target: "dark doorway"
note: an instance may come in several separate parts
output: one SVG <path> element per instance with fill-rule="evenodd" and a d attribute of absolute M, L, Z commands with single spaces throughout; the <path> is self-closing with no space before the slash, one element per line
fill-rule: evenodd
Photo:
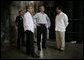
<path fill-rule="evenodd" d="M 55 41 L 55 21 L 56 13 L 55 9 L 57 5 L 62 5 L 63 9 L 63 12 L 67 14 L 68 15 L 69 23 L 69 24 L 66 30 L 66 35 L 65 40 L 66 42 L 73 41 L 82 42 L 83 40 L 83 22 L 82 24 L 83 18 L 83 12 L 82 14 L 83 10 L 83 2 L 81 1 L 76 1 L 78 2 L 74 1 L 45 1 L 44 4 L 46 8 L 45 11 L 46 9 L 45 13 L 46 12 L 50 18 L 51 22 L 51 26 L 49 30 L 49 39 Z"/>

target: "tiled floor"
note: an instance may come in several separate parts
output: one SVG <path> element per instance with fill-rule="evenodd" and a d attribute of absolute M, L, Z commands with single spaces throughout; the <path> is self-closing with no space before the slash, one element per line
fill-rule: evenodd
<path fill-rule="evenodd" d="M 39 51 L 38 52 L 37 47 L 35 42 L 35 50 L 38 55 L 40 55 L 40 58 L 36 58 L 39 59 L 83 59 L 83 44 L 72 44 L 68 42 L 66 42 L 66 47 L 64 51 L 65 52 L 61 52 L 56 49 L 56 43 L 55 42 L 47 41 L 47 49 L 41 49 L 41 51 Z M 21 47 L 21 50 L 17 50 L 16 48 L 12 46 L 8 47 L 4 46 L 6 47 L 1 47 L 1 56 L 3 60 L 4 58 L 7 59 L 34 59 L 34 58 L 25 54 L 25 47 Z"/>

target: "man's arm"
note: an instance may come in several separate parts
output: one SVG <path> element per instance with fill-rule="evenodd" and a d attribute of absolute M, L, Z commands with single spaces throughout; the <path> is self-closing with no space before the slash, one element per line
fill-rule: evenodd
<path fill-rule="evenodd" d="M 34 16 L 33 16 L 34 28 L 36 28 L 36 20 L 34 18 Z"/>
<path fill-rule="evenodd" d="M 35 25 L 37 26 L 41 26 L 38 24 L 37 25 L 38 14 L 35 14 L 33 17 Z"/>
<path fill-rule="evenodd" d="M 64 21 L 66 28 L 68 25 L 69 24 L 67 15 L 64 15 Z"/>
<path fill-rule="evenodd" d="M 47 15 L 46 17 L 48 25 L 48 28 L 50 28 L 51 22 L 50 23 L 50 19 Z"/>
<path fill-rule="evenodd" d="M 24 28 L 28 28 L 29 21 L 28 23 L 27 20 L 28 22 L 30 18 L 29 17 L 27 14 L 24 14 L 24 18 L 23 23 Z"/>

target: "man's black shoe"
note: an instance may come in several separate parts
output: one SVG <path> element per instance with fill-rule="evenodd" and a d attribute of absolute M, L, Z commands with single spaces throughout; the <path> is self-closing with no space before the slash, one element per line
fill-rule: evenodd
<path fill-rule="evenodd" d="M 57 49 L 62 52 L 65 50 Z"/>

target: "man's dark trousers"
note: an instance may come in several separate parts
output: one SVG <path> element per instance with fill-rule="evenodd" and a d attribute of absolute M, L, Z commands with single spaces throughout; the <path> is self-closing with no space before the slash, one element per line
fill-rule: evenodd
<path fill-rule="evenodd" d="M 20 48 L 20 40 L 21 38 L 22 46 L 25 46 L 24 35 L 24 29 L 18 29 L 18 37 L 17 44 L 17 48 Z"/>
<path fill-rule="evenodd" d="M 43 37 L 42 40 L 42 47 L 45 48 L 46 48 L 46 41 L 47 35 L 46 37 L 47 33 L 47 29 L 45 25 L 40 24 L 40 26 L 37 26 L 37 45 L 39 50 L 40 48 L 41 37 L 41 33 Z"/>
<path fill-rule="evenodd" d="M 26 30 L 26 54 L 33 55 L 35 54 L 34 49 L 34 39 L 33 32 L 32 32 L 28 30 Z"/>

